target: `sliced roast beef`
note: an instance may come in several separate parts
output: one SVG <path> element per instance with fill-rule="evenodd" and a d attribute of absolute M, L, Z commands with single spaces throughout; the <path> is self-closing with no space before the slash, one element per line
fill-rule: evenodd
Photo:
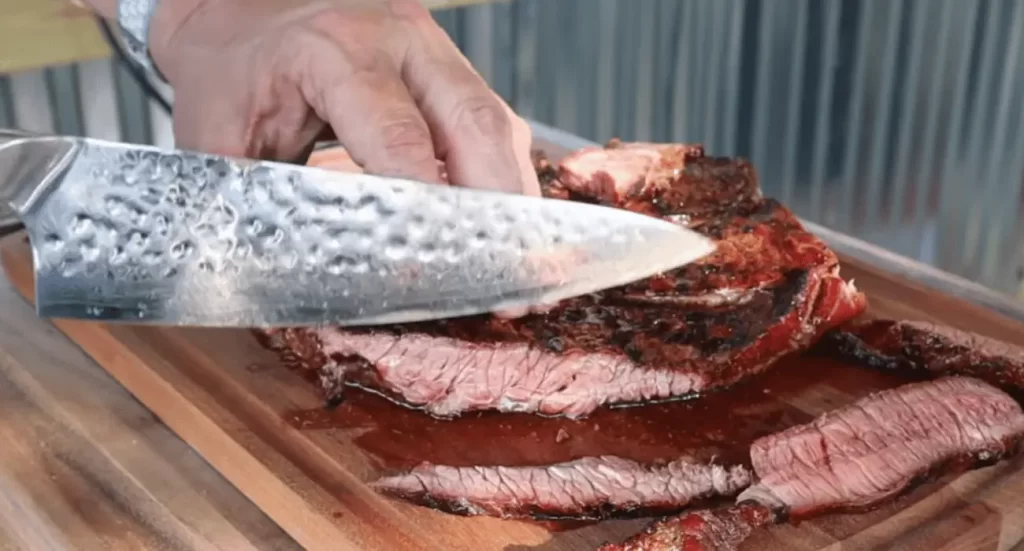
<path fill-rule="evenodd" d="M 659 522 L 620 546 L 606 546 L 603 551 L 733 550 L 749 535 L 752 527 L 780 518 L 804 518 L 830 511 L 857 511 L 876 506 L 908 490 L 913 484 L 989 464 L 1019 452 L 1024 435 L 1024 411 L 1010 396 L 980 380 L 966 377 L 950 377 L 932 381 L 910 384 L 877 393 L 834 411 L 825 413 L 812 422 L 756 440 L 751 448 L 751 461 L 758 481 L 739 494 L 735 508 L 716 511 L 701 511 Z"/>
<path fill-rule="evenodd" d="M 541 518 L 600 519 L 669 513 L 679 511 L 693 501 L 716 496 L 733 496 L 750 484 L 750 471 L 744 466 L 729 467 L 680 459 L 661 466 L 645 466 L 633 461 L 616 457 L 593 457 L 547 466 L 525 467 L 454 467 L 424 464 L 406 473 L 379 479 L 373 486 L 386 494 L 456 514 L 496 516 L 506 518 Z"/>
<path fill-rule="evenodd" d="M 873 394 L 849 406 L 824 414 L 811 423 L 786 430 L 755 441 L 751 449 L 751 462 L 760 481 L 741 493 L 739 500 L 752 500 L 793 517 L 834 510 L 856 510 L 873 506 L 906 490 L 915 482 L 930 476 L 943 475 L 980 465 L 993 463 L 1017 450 L 1024 432 L 1024 412 L 1016 401 L 1001 391 L 977 379 L 964 377 L 949 377 L 930 382 L 916 383 Z"/>
<path fill-rule="evenodd" d="M 926 322 L 885 320 L 874 320 L 847 326 L 842 330 L 830 333 L 822 343 L 821 349 L 862 364 L 882 369 L 908 370 L 940 375 L 968 375 L 1007 389 L 1024 390 L 1024 348 L 969 332 L 957 330 L 950 327 Z"/>
<path fill-rule="evenodd" d="M 620 288 L 564 301 L 549 310 L 516 319 L 480 316 L 409 325 L 358 329 L 291 329 L 275 332 L 270 341 L 295 367 L 316 370 L 332 403 L 339 400 L 344 386 L 359 386 L 444 418 L 475 410 L 517 411 L 580 417 L 603 405 L 626 404 L 686 397 L 728 386 L 770 367 L 779 357 L 812 345 L 825 331 L 858 315 L 865 307 L 865 297 L 840 277 L 837 257 L 776 201 L 762 199 L 750 163 L 736 159 L 706 157 L 698 146 L 615 143 L 606 148 L 581 151 L 554 168 L 540 156 L 535 163 L 545 194 L 628 207 L 690 226 L 718 241 L 717 252 L 690 266 Z M 611 193 L 593 181 L 612 178 Z"/>
<path fill-rule="evenodd" d="M 758 504 L 748 502 L 721 509 L 692 511 L 681 515 L 660 520 L 652 524 L 643 531 L 621 543 L 604 545 L 597 551 L 734 551 L 757 528 L 771 523 L 773 518 L 769 509 Z"/>

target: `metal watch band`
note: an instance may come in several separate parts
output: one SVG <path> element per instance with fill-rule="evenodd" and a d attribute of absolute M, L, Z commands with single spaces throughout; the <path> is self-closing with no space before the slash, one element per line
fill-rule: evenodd
<path fill-rule="evenodd" d="M 135 63 L 161 77 L 153 62 L 149 52 L 148 41 L 148 36 L 150 25 L 158 0 L 117 0 L 117 20 L 125 45 L 126 52 Z"/>

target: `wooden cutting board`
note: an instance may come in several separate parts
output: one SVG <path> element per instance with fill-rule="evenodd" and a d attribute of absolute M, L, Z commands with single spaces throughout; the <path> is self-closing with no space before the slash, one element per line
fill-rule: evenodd
<path fill-rule="evenodd" d="M 603 411 L 581 422 L 516 415 L 482 414 L 441 422 L 356 391 L 337 411 L 325 412 L 315 385 L 285 368 L 249 331 L 116 326 L 59 319 L 55 324 L 303 546 L 309 549 L 356 550 L 514 551 L 532 549 L 548 551 L 591 549 L 606 541 L 622 539 L 643 527 L 648 520 L 616 521 L 570 529 L 494 519 L 457 517 L 383 498 L 366 486 L 385 469 L 410 466 L 420 460 L 457 464 L 539 464 L 606 452 L 642 460 L 666 459 L 687 452 L 741 461 L 748 441 L 852 401 L 872 391 L 907 382 L 896 376 L 810 357 L 788 358 L 767 374 L 733 390 L 689 402 Z M 832 515 L 796 526 L 779 526 L 756 533 L 743 548 L 753 550 L 867 550 L 871 549 L 980 550 L 1024 549 L 1024 460 L 1015 460 L 921 487 L 897 502 L 865 515 Z M 851 260 L 844 260 L 843 273 L 870 296 L 870 315 L 936 321 L 1024 346 L 1024 325 L 959 300 L 942 295 Z M 10 280 L 27 299 L 33 296 L 31 253 L 23 233 L 0 240 L 0 257 Z"/>

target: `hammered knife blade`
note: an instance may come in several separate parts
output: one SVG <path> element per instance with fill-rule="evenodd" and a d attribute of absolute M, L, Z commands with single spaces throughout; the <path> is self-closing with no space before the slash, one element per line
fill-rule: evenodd
<path fill-rule="evenodd" d="M 33 250 L 37 311 L 40 316 L 170 325 L 241 327 L 356 325 L 415 322 L 529 307 L 626 284 L 691 262 L 713 251 L 713 242 L 689 230 L 655 218 L 601 206 L 244 159 L 70 137 L 32 135 L 4 130 L 0 135 L 0 204 L 25 225 Z"/>

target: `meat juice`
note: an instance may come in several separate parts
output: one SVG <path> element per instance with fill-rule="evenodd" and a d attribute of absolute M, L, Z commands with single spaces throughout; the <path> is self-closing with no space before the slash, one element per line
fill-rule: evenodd
<path fill-rule="evenodd" d="M 581 420 L 492 412 L 476 412 L 453 419 L 438 419 L 365 391 L 348 389 L 344 402 L 336 407 L 287 412 L 285 421 L 302 431 L 337 429 L 357 431 L 356 445 L 379 461 L 382 471 L 409 469 L 423 462 L 456 466 L 500 465 L 505 466 L 546 465 L 588 456 L 614 455 L 646 463 L 661 463 L 683 456 L 726 464 L 749 463 L 748 449 L 755 439 L 810 420 L 822 412 L 856 400 L 872 392 L 895 387 L 913 380 L 904 374 L 878 372 L 822 358 L 795 356 L 783 360 L 766 373 L 732 388 L 690 399 L 630 407 L 604 408 Z"/>

